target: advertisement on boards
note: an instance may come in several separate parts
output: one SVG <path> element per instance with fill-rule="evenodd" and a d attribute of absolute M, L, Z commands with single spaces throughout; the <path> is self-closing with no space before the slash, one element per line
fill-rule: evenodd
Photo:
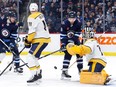
<path fill-rule="evenodd" d="M 112 55 L 110 56 L 115 55 L 116 55 L 116 34 L 96 34 L 96 38 L 101 47 L 102 51 L 106 54 L 104 55 Z M 52 52 L 57 50 L 60 49 L 60 34 L 50 34 L 51 40 L 51 41 L 44 51 L 47 52 Z M 24 41 L 26 34 L 20 34 L 18 39 L 17 39 L 19 51 L 20 50 L 24 47 Z M 24 52 L 28 52 L 29 49 L 25 49 Z"/>

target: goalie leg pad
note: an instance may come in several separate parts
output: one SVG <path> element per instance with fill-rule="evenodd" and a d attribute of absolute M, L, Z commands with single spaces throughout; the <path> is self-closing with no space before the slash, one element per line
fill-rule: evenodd
<path fill-rule="evenodd" d="M 88 70 L 83 70 L 80 75 L 80 83 L 91 84 L 97 84 L 104 85 L 104 83 L 105 83 L 108 76 L 108 75 L 105 71 L 104 69 L 102 72 L 88 72 Z"/>

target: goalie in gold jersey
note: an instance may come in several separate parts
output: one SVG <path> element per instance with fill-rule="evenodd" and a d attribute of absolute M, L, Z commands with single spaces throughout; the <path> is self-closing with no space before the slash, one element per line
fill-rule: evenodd
<path fill-rule="evenodd" d="M 25 40 L 25 46 L 26 48 L 30 48 L 29 53 L 27 58 L 27 62 L 32 75 L 30 79 L 26 82 L 28 83 L 31 83 L 37 81 L 37 80 L 42 78 L 40 67 L 38 60 L 38 59 L 40 56 L 42 51 L 43 51 L 50 41 L 49 33 L 48 29 L 44 16 L 41 12 L 38 12 L 38 5 L 35 3 L 31 3 L 29 8 L 31 13 L 29 16 L 27 21 L 29 30 L 28 33 L 28 34 Z"/>
<path fill-rule="evenodd" d="M 96 34 L 92 31 L 90 31 L 88 36 L 89 36 L 87 40 L 84 44 L 85 45 L 79 45 L 79 46 L 72 44 L 74 43 L 69 43 L 66 47 L 68 52 L 70 52 L 68 53 L 72 55 L 79 54 L 81 56 L 86 56 L 87 61 L 88 63 L 89 69 L 87 70 L 83 70 L 80 75 L 80 81 L 81 83 L 96 84 L 106 84 L 112 79 L 110 79 L 108 74 L 104 71 L 106 70 L 102 70 L 105 68 L 107 61 L 106 63 L 106 58 L 104 57 L 100 47 L 99 44 L 95 38 L 94 40 L 94 34 Z"/>

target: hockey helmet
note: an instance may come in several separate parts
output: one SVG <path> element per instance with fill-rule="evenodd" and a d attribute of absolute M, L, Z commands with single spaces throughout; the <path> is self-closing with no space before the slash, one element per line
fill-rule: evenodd
<path fill-rule="evenodd" d="M 82 31 L 82 37 L 86 39 L 87 40 L 88 39 L 95 38 L 95 31 L 93 30 L 89 31 L 88 32 L 86 31 Z"/>
<path fill-rule="evenodd" d="M 29 10 L 32 11 L 38 11 L 38 5 L 35 3 L 31 3 L 29 7 Z"/>
<path fill-rule="evenodd" d="M 71 18 L 76 18 L 77 16 L 76 17 L 76 12 L 75 11 L 71 11 L 68 13 L 68 17 Z"/>

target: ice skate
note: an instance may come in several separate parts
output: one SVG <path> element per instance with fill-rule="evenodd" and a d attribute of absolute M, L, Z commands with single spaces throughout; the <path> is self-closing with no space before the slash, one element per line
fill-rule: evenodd
<path fill-rule="evenodd" d="M 103 84 L 105 85 L 109 85 L 114 82 L 116 81 L 116 79 L 114 79 L 110 76 L 108 76 L 105 83 Z"/>
<path fill-rule="evenodd" d="M 27 85 L 39 85 L 41 81 L 40 78 L 41 80 L 41 76 L 35 75 L 34 76 L 30 78 L 27 82 Z"/>
<path fill-rule="evenodd" d="M 78 75 L 80 75 L 80 74 L 82 70 L 83 69 L 78 69 Z"/>
<path fill-rule="evenodd" d="M 33 76 L 27 81 L 28 85 L 30 84 L 34 85 L 32 84 L 38 84 L 42 81 L 40 80 L 42 77 L 42 73 L 41 75 L 42 71 L 41 69 L 40 72 L 40 73 Z"/>
<path fill-rule="evenodd" d="M 62 71 L 61 79 L 63 80 L 64 79 L 70 79 L 71 77 L 68 73 L 68 71 Z"/>
<path fill-rule="evenodd" d="M 14 68 L 14 72 L 21 73 L 23 73 L 23 68 Z"/>

